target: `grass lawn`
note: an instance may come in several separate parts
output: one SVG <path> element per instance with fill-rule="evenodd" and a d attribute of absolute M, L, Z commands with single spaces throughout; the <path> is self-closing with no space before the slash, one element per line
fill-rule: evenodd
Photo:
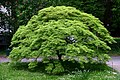
<path fill-rule="evenodd" d="M 14 68 L 8 65 L 8 63 L 1 63 L 0 66 L 0 80 L 120 80 L 120 74 L 117 73 L 112 71 L 111 69 L 107 69 L 107 68 L 104 70 L 96 70 L 88 71 L 84 70 L 83 72 L 81 71 L 70 72 L 70 73 L 59 75 L 52 75 L 44 73 L 37 71 L 33 72 L 28 70 L 29 69 L 25 69 L 24 65 L 21 69 Z M 98 68 L 100 67 L 99 65 Z"/>

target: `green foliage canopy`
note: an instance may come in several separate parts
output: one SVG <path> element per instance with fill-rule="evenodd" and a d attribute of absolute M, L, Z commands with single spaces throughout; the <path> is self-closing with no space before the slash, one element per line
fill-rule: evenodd
<path fill-rule="evenodd" d="M 108 31 L 107 30 L 102 24 L 99 19 L 91 15 L 80 11 L 75 8 L 71 7 L 59 6 L 55 7 L 51 7 L 45 8 L 39 11 L 38 14 L 39 15 L 34 15 L 30 20 L 26 26 L 20 26 L 16 33 L 14 35 L 12 39 L 11 45 L 13 48 L 11 52 L 10 57 L 13 61 L 18 61 L 24 58 L 34 58 L 37 60 L 38 57 L 42 56 L 43 58 L 43 62 L 47 63 L 51 62 L 50 61 L 51 56 L 53 58 L 57 57 L 57 59 L 59 59 L 58 63 L 55 63 L 55 65 L 62 65 L 62 61 L 63 62 L 67 60 L 70 61 L 74 61 L 77 59 L 81 65 L 81 67 L 82 67 L 84 63 L 103 62 L 107 61 L 109 57 L 107 54 L 104 54 L 111 48 L 106 44 L 111 43 L 115 42 L 114 41 L 112 37 L 110 36 Z M 47 67 L 46 70 L 51 70 L 56 67 L 52 63 L 47 66 L 52 66 L 52 68 Z M 37 62 L 35 63 L 30 62 L 29 67 L 30 67 L 37 64 Z"/>

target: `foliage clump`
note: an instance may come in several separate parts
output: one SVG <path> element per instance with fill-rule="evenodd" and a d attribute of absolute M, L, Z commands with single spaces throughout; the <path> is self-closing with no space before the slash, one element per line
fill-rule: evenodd
<path fill-rule="evenodd" d="M 11 45 L 13 48 L 9 57 L 14 61 L 19 61 L 24 58 L 36 58 L 35 62 L 33 62 L 29 63 L 29 68 L 34 68 L 36 64 L 37 66 L 37 58 L 42 57 L 42 62 L 47 64 L 46 69 L 49 72 L 54 72 L 54 73 L 66 71 L 65 70 L 63 65 L 64 61 L 73 61 L 73 63 L 77 61 L 80 63 L 81 67 L 84 67 L 84 63 L 105 62 L 109 59 L 109 57 L 106 53 L 111 49 L 107 44 L 109 43 L 113 43 L 114 41 L 107 30 L 102 24 L 99 19 L 89 14 L 80 11 L 72 7 L 58 6 L 56 7 L 51 7 L 45 8 L 39 11 L 38 15 L 34 15 L 30 20 L 26 26 L 20 26 L 16 33 L 14 35 L 12 39 Z"/>

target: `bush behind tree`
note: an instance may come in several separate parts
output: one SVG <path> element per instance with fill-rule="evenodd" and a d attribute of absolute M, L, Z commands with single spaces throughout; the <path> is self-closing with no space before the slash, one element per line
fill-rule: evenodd
<path fill-rule="evenodd" d="M 65 70 L 64 62 L 67 61 L 72 61 L 73 63 L 77 60 L 81 66 L 82 67 L 84 67 L 84 63 L 97 63 L 95 62 L 105 63 L 110 57 L 106 54 L 111 48 L 106 44 L 110 43 L 114 42 L 113 38 L 109 35 L 109 33 L 105 27 L 103 26 L 101 21 L 93 16 L 89 14 L 80 11 L 75 8 L 71 7 L 59 6 L 55 7 L 51 7 L 45 8 L 39 11 L 38 15 L 34 15 L 30 20 L 26 26 L 20 26 L 16 33 L 14 35 L 12 39 L 11 45 L 13 48 L 9 57 L 14 61 L 19 61 L 24 58 L 36 58 L 35 62 L 30 62 L 28 65 L 31 69 L 37 66 L 37 58 L 41 57 L 43 58 L 42 62 L 47 64 L 46 69 L 47 72 L 54 73 L 64 72 Z"/>

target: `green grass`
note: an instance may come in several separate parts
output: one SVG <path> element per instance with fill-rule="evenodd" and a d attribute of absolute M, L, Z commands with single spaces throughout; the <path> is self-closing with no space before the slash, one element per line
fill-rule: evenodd
<path fill-rule="evenodd" d="M 103 70 L 87 70 L 79 71 L 81 70 L 76 71 L 72 71 L 66 74 L 59 75 L 55 75 L 47 74 L 43 72 L 37 71 L 33 72 L 29 70 L 25 67 L 27 65 L 25 65 L 18 69 L 19 68 L 12 67 L 6 63 L 2 63 L 1 65 L 0 63 L 0 80 L 120 80 L 120 74 L 117 73 L 112 71 L 109 67 L 109 69 L 107 68 L 106 68 Z M 95 66 L 99 69 L 100 67 L 104 67 L 99 65 Z"/>

